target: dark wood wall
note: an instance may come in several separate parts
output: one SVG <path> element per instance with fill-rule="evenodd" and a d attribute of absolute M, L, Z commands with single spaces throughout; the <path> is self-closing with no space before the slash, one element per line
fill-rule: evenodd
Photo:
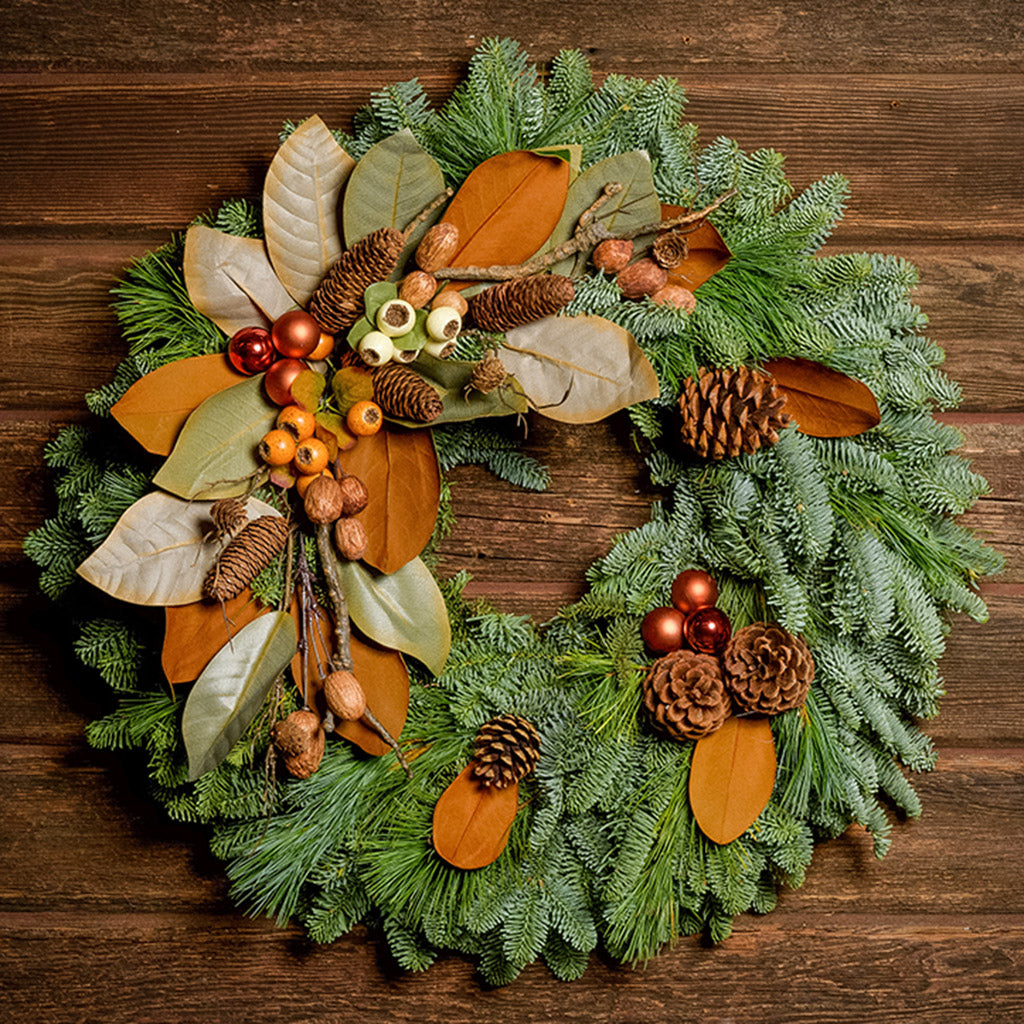
<path fill-rule="evenodd" d="M 0 1018 L 18 1022 L 607 1021 L 1001 1022 L 1024 1018 L 1024 770 L 1022 482 L 1024 475 L 1024 183 L 1024 11 L 1016 0 L 862 0 L 765 5 L 745 0 L 621 3 L 346 2 L 173 0 L 159 2 L 12 0 L 0 12 L 0 440 L 0 605 L 4 623 L 0 656 Z M 541 61 L 570 45 L 590 52 L 597 72 L 679 76 L 706 141 L 720 134 L 785 152 L 797 187 L 833 170 L 851 177 L 854 197 L 833 248 L 898 252 L 922 268 L 919 300 L 965 394 L 962 411 L 949 415 L 993 490 L 966 519 L 1007 554 L 1006 574 L 982 586 L 993 613 L 987 627 L 956 621 L 943 667 L 948 692 L 941 717 L 929 727 L 942 752 L 938 770 L 920 781 L 925 817 L 897 825 L 892 853 L 879 864 L 858 830 L 818 849 L 805 888 L 784 895 L 775 914 L 741 918 L 730 941 L 714 950 L 688 939 L 642 970 L 613 967 L 596 957 L 584 980 L 565 988 L 537 965 L 504 991 L 483 990 L 469 963 L 449 956 L 423 976 L 397 973 L 376 937 L 361 930 L 330 947 L 314 947 L 297 928 L 245 919 L 233 909 L 202 830 L 167 823 L 125 761 L 87 749 L 82 725 L 102 707 L 98 687 L 69 655 L 65 631 L 38 590 L 19 543 L 50 507 L 40 448 L 61 424 L 84 420 L 82 394 L 108 379 L 123 350 L 106 300 L 121 267 L 223 197 L 257 194 L 282 120 L 315 112 L 343 126 L 375 87 L 417 74 L 436 100 L 447 95 L 480 38 L 514 35 Z M 513 492 L 476 469 L 455 473 L 459 526 L 446 547 L 446 565 L 474 572 L 473 592 L 541 618 L 580 592 L 583 571 L 617 532 L 643 522 L 651 497 L 616 425 L 571 429 L 537 423 L 528 447 L 553 468 L 553 486 L 541 496 Z"/>

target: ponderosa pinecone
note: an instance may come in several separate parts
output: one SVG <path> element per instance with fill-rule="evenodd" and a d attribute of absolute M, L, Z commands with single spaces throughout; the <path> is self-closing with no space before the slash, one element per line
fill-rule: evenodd
<path fill-rule="evenodd" d="M 491 393 L 503 384 L 508 377 L 508 373 L 500 358 L 493 353 L 489 353 L 477 363 L 472 372 L 469 383 L 470 388 L 484 394 Z"/>
<path fill-rule="evenodd" d="M 221 499 L 213 503 L 210 509 L 210 515 L 214 526 L 215 534 L 218 538 L 232 537 L 245 527 L 248 522 L 245 500 L 235 497 Z"/>
<path fill-rule="evenodd" d="M 774 379 L 770 375 L 745 367 L 735 368 L 701 369 L 697 378 L 686 378 L 679 400 L 682 417 L 682 440 L 701 456 L 717 459 L 753 452 L 778 442 L 778 431 L 790 422 L 790 417 L 783 409 L 786 400 L 785 395 L 779 393 Z"/>
<path fill-rule="evenodd" d="M 325 332 L 334 333 L 351 327 L 364 313 L 364 292 L 370 285 L 387 279 L 397 266 L 405 245 L 405 236 L 395 228 L 382 228 L 367 235 L 343 253 L 332 266 L 311 298 L 309 312 Z"/>
<path fill-rule="evenodd" d="M 672 738 L 696 740 L 719 729 L 731 712 L 730 700 L 724 684 L 718 658 L 682 649 L 664 655 L 651 666 L 643 683 L 644 703 L 655 728 Z"/>
<path fill-rule="evenodd" d="M 778 714 L 803 705 L 815 675 L 815 666 L 812 654 L 803 639 L 790 633 L 777 624 L 757 622 L 740 630 L 733 635 L 722 656 L 725 681 L 739 710 L 768 715 Z"/>
<path fill-rule="evenodd" d="M 505 281 L 473 296 L 469 301 L 470 312 L 477 326 L 486 331 L 506 331 L 556 313 L 571 301 L 575 294 L 574 285 L 568 277 L 554 274 L 539 274 Z"/>
<path fill-rule="evenodd" d="M 373 375 L 374 400 L 386 414 L 396 418 L 425 423 L 436 419 L 443 410 L 442 400 L 435 389 L 415 371 L 403 365 L 390 362 L 377 368 Z"/>
<path fill-rule="evenodd" d="M 669 231 L 657 236 L 651 248 L 651 258 L 660 266 L 668 270 L 678 267 L 686 258 L 688 254 L 688 244 L 686 236 L 679 232 Z"/>
<path fill-rule="evenodd" d="M 231 540 L 205 578 L 202 591 L 206 597 L 224 601 L 229 600 L 238 595 L 273 559 L 284 548 L 290 529 L 289 521 L 284 516 L 266 515 L 251 521 Z"/>
<path fill-rule="evenodd" d="M 525 718 L 510 713 L 492 719 L 483 725 L 476 737 L 473 758 L 475 764 L 473 776 L 487 785 L 499 789 L 507 788 L 527 776 L 535 767 L 540 755 L 540 739 L 534 726 Z"/>

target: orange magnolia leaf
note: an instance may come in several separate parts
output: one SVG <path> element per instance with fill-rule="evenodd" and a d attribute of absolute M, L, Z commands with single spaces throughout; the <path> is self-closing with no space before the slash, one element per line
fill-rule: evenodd
<path fill-rule="evenodd" d="M 571 165 L 564 160 L 527 151 L 512 151 L 490 158 L 472 171 L 445 212 L 442 221 L 454 224 L 459 230 L 459 247 L 450 261 L 450 266 L 488 266 L 496 264 L 519 264 L 534 255 L 545 243 L 558 224 L 565 203 L 571 176 Z M 450 282 L 453 287 L 464 287 L 468 282 Z"/>
<path fill-rule="evenodd" d="M 168 606 L 165 610 L 165 635 L 162 653 L 162 665 L 168 680 L 171 684 L 189 682 L 198 678 L 210 660 L 244 627 L 269 609 L 254 600 L 250 591 L 247 587 L 235 598 L 225 602 L 223 610 L 219 602 L 199 602 L 178 606 Z"/>
<path fill-rule="evenodd" d="M 777 768 L 775 747 L 769 720 L 763 717 L 733 717 L 727 719 L 719 730 L 698 740 L 692 758 L 689 781 L 689 799 L 698 825 L 708 838 L 719 844 L 727 844 L 742 835 L 764 810 L 773 791 Z"/>
<path fill-rule="evenodd" d="M 244 376 L 233 370 L 224 354 L 211 354 L 178 360 L 152 371 L 137 381 L 111 409 L 112 417 L 148 451 L 160 455 L 169 455 L 181 429 L 189 415 L 207 398 L 242 381 Z"/>
<path fill-rule="evenodd" d="M 787 358 L 769 361 L 764 367 L 775 379 L 779 392 L 787 397 L 783 411 L 792 416 L 802 433 L 821 438 L 855 436 L 868 430 L 880 423 L 880 410 L 872 391 L 863 383 L 814 361 L 801 358 Z"/>
<path fill-rule="evenodd" d="M 668 283 L 693 291 L 721 270 L 731 260 L 731 253 L 715 227 L 709 220 L 703 220 L 697 228 L 686 236 L 688 244 L 688 255 L 682 263 L 668 272 Z M 662 204 L 662 218 L 667 219 L 690 211 L 686 208 L 674 205 Z"/>
<path fill-rule="evenodd" d="M 495 861 L 507 845 L 510 829 L 517 811 L 519 791 L 518 782 L 503 789 L 484 786 L 472 777 L 473 764 L 470 764 L 443 793 L 435 806 L 433 818 L 433 844 L 436 851 L 444 860 L 456 867 L 469 870 L 483 867 Z"/>
<path fill-rule="evenodd" d="M 430 429 L 410 430 L 385 427 L 375 434 L 362 437 L 354 447 L 339 454 L 338 461 L 344 472 L 360 478 L 368 489 L 369 503 L 359 517 L 368 535 L 368 550 L 363 560 L 381 572 L 391 574 L 419 555 L 431 537 L 439 506 L 440 475 Z"/>

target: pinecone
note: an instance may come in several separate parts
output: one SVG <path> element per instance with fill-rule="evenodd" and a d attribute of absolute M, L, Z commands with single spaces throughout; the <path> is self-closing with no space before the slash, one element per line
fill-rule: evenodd
<path fill-rule="evenodd" d="M 469 301 L 470 312 L 479 328 L 489 331 L 504 331 L 538 320 L 555 313 L 571 302 L 575 294 L 574 285 L 568 277 L 552 274 L 540 274 L 527 277 L 505 281 L 473 296 Z"/>
<path fill-rule="evenodd" d="M 443 410 L 442 400 L 435 389 L 415 371 L 403 365 L 390 362 L 376 368 L 373 377 L 374 399 L 384 412 L 392 417 L 426 423 L 436 419 Z"/>
<path fill-rule="evenodd" d="M 658 265 L 667 270 L 675 269 L 685 260 L 688 254 L 688 243 L 685 235 L 673 230 L 657 236 L 651 248 L 651 257 Z"/>
<path fill-rule="evenodd" d="M 778 625 L 758 622 L 744 628 L 733 635 L 722 656 L 722 661 L 726 683 L 738 708 L 744 711 L 773 715 L 801 706 L 805 701 L 815 673 L 815 666 L 811 652 L 803 639 L 790 633 Z"/>
<path fill-rule="evenodd" d="M 469 383 L 470 388 L 484 394 L 492 392 L 503 385 L 508 376 L 508 372 L 499 357 L 493 353 L 489 353 L 477 363 L 472 372 Z"/>
<path fill-rule="evenodd" d="M 736 368 L 700 369 L 698 378 L 686 378 L 679 400 L 682 417 L 682 440 L 701 456 L 719 459 L 757 451 L 778 441 L 778 431 L 790 422 L 790 416 L 784 411 L 785 395 L 779 395 L 774 379 L 770 375 L 745 367 Z"/>
<path fill-rule="evenodd" d="M 730 702 L 717 658 L 682 649 L 663 656 L 651 666 L 643 683 L 644 703 L 654 726 L 671 738 L 696 740 L 717 730 L 731 713 Z"/>
<path fill-rule="evenodd" d="M 473 776 L 488 786 L 500 789 L 506 788 L 526 777 L 534 768 L 540 756 L 540 741 L 536 729 L 527 719 L 511 714 L 505 714 L 492 719 L 483 725 L 476 737 L 473 758 L 475 765 Z"/>
<path fill-rule="evenodd" d="M 214 527 L 214 533 L 217 538 L 232 537 L 245 527 L 248 522 L 245 501 L 238 498 L 223 498 L 213 503 L 210 509 L 210 514 Z"/>
<path fill-rule="evenodd" d="M 364 312 L 364 292 L 370 285 L 387 279 L 397 266 L 405 244 L 405 235 L 393 228 L 382 228 L 367 235 L 343 253 L 332 266 L 312 297 L 309 306 L 309 311 L 324 332 L 335 333 L 352 326 Z"/>
<path fill-rule="evenodd" d="M 206 597 L 223 601 L 229 600 L 239 594 L 273 559 L 284 548 L 290 529 L 289 521 L 285 517 L 274 515 L 264 515 L 248 523 L 225 548 L 205 578 L 202 591 Z"/>

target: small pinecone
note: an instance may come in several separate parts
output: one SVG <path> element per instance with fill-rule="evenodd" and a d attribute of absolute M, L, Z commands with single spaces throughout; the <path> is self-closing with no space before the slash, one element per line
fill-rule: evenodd
<path fill-rule="evenodd" d="M 503 385 L 508 376 L 508 372 L 499 357 L 494 354 L 490 353 L 477 363 L 472 372 L 469 383 L 470 388 L 484 394 L 490 393 Z"/>
<path fill-rule="evenodd" d="M 697 379 L 687 377 L 679 401 L 682 417 L 682 440 L 701 456 L 719 459 L 757 451 L 778 442 L 778 430 L 790 423 L 790 417 L 783 409 L 786 399 L 778 391 L 774 380 L 771 376 L 746 367 L 707 370 L 702 368 Z"/>
<path fill-rule="evenodd" d="M 416 372 L 401 364 L 386 363 L 375 370 L 373 378 L 374 399 L 386 414 L 398 418 L 425 423 L 437 418 L 443 410 L 442 400 L 435 389 Z"/>
<path fill-rule="evenodd" d="M 476 737 L 473 758 L 475 765 L 473 776 L 486 785 L 500 789 L 506 788 L 520 781 L 534 769 L 540 754 L 540 739 L 534 726 L 527 719 L 511 714 L 505 714 L 492 719 L 483 725 Z"/>
<path fill-rule="evenodd" d="M 730 699 L 725 687 L 717 658 L 683 649 L 664 655 L 651 666 L 643 683 L 644 703 L 654 726 L 671 738 L 696 740 L 717 730 L 730 714 Z"/>
<path fill-rule="evenodd" d="M 813 657 L 804 639 L 789 633 L 779 625 L 759 622 L 742 629 L 733 635 L 722 657 L 726 683 L 738 708 L 745 711 L 769 715 L 779 714 L 804 704 L 816 671 Z"/>
<path fill-rule="evenodd" d="M 216 563 L 206 576 L 203 586 L 204 595 L 213 599 L 226 601 L 238 595 L 273 559 L 284 548 L 290 529 L 289 521 L 282 516 L 264 515 L 248 523 L 225 548 Z"/>
<path fill-rule="evenodd" d="M 538 320 L 555 313 L 571 302 L 575 294 L 574 285 L 568 277 L 552 274 L 541 274 L 505 281 L 473 296 L 469 302 L 470 311 L 476 323 L 481 329 L 489 331 L 505 331 Z"/>
<path fill-rule="evenodd" d="M 688 243 L 685 235 L 674 231 L 671 231 L 658 235 L 651 248 L 651 258 L 660 266 L 668 270 L 678 267 L 686 258 L 688 254 Z"/>
<path fill-rule="evenodd" d="M 312 297 L 308 310 L 324 332 L 335 333 L 352 326 L 364 312 L 364 292 L 370 285 L 387 279 L 396 268 L 405 244 L 405 235 L 393 228 L 382 228 L 367 235 L 343 253 L 330 269 Z"/>
<path fill-rule="evenodd" d="M 223 498 L 213 503 L 210 510 L 210 514 L 215 530 L 215 534 L 218 538 L 232 537 L 242 530 L 248 522 L 245 501 L 238 498 Z"/>

